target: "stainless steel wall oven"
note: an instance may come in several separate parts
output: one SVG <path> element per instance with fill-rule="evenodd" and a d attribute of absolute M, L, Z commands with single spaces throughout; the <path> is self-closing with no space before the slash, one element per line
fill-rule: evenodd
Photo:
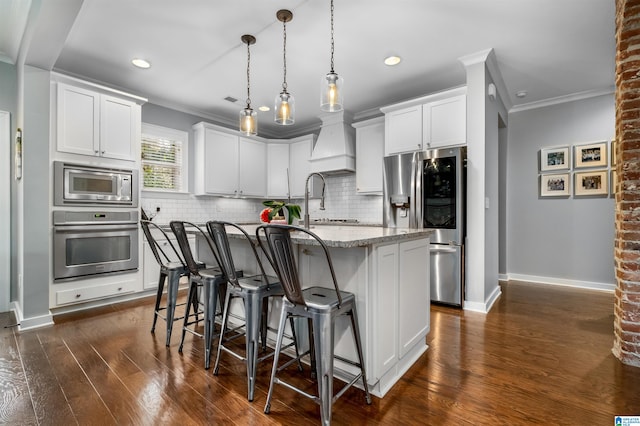
<path fill-rule="evenodd" d="M 53 211 L 53 269 L 54 281 L 83 277 L 85 278 L 102 274 L 124 272 L 137 270 L 139 265 L 138 250 L 138 210 L 112 212 L 90 211 Z"/>

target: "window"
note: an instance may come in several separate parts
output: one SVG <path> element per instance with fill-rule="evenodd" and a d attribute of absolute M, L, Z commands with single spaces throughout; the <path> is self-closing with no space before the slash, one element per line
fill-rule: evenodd
<path fill-rule="evenodd" d="M 188 132 L 142 123 L 141 155 L 143 176 L 143 190 L 152 190 L 174 192 L 187 192 L 186 162 L 187 162 Z"/>

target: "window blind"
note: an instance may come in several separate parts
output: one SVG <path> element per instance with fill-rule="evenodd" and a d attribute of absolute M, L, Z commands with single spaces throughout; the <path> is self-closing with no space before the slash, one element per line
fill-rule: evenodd
<path fill-rule="evenodd" d="M 183 186 L 182 154 L 183 156 L 182 141 L 152 136 L 143 133 L 141 147 L 143 178 L 143 188 L 148 189 L 158 189 L 172 191 L 181 191 Z"/>

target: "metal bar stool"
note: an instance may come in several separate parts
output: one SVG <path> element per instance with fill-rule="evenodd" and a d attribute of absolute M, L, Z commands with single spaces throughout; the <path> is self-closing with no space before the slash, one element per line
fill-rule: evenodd
<path fill-rule="evenodd" d="M 194 313 L 190 313 L 191 304 L 187 306 L 185 313 L 179 352 L 182 352 L 185 336 L 188 332 L 204 339 L 204 353 L 205 369 L 209 369 L 212 342 L 214 337 L 215 319 L 219 294 L 224 292 L 226 280 L 219 267 L 215 267 L 200 269 L 195 261 L 188 242 L 186 226 L 192 231 L 200 234 L 208 244 L 215 260 L 219 265 L 219 259 L 208 237 L 202 229 L 191 222 L 179 221 L 171 221 L 170 226 L 176 238 L 189 272 L 189 293 L 188 300 L 197 299 L 198 290 L 202 287 L 203 295 L 203 309 L 199 310 L 199 304 L 194 303 Z M 197 332 L 196 328 L 199 322 L 198 314 L 204 315 L 204 334 Z M 194 329 L 188 328 L 195 324 Z M 193 316 L 196 320 L 189 320 Z"/>
<path fill-rule="evenodd" d="M 264 353 L 266 349 L 266 337 L 268 322 L 268 297 L 284 295 L 281 286 L 277 278 L 267 275 L 261 262 L 254 244 L 245 230 L 233 223 L 221 221 L 211 221 L 206 224 L 208 232 L 217 249 L 221 268 L 228 283 L 223 310 L 222 328 L 219 337 L 216 360 L 214 368 L 214 375 L 218 375 L 222 351 L 226 352 L 245 362 L 247 371 L 248 389 L 248 401 L 254 400 L 257 363 L 273 356 L 273 350 L 258 358 L 259 346 L 259 336 L 262 343 L 261 348 Z M 236 273 L 226 230 L 226 226 L 233 227 L 240 231 L 252 249 L 259 271 L 257 275 L 240 277 Z M 232 298 L 240 298 L 244 301 L 245 316 L 244 320 L 245 350 L 244 357 L 225 346 L 225 342 L 243 335 L 237 335 L 230 339 L 226 339 L 228 321 L 230 314 L 230 302 Z M 293 342 L 286 347 L 294 346 L 297 354 L 297 343 L 294 334 Z M 298 368 L 303 368 L 299 362 Z M 283 329 L 285 324 L 280 324 Z"/>
<path fill-rule="evenodd" d="M 361 378 L 367 404 L 371 404 L 371 398 L 368 390 L 357 317 L 355 295 L 349 292 L 340 291 L 335 274 L 328 248 L 322 239 L 312 232 L 302 228 L 286 225 L 261 225 L 255 230 L 261 247 L 267 253 L 259 233 L 264 232 L 269 257 L 281 282 L 285 295 L 280 320 L 280 331 L 288 317 L 292 316 L 311 319 L 312 327 L 311 344 L 312 357 L 315 356 L 318 396 L 311 395 L 278 378 L 277 373 L 282 370 L 278 365 L 282 335 L 278 334 L 270 384 L 264 412 L 269 413 L 274 384 L 280 384 L 316 401 L 321 406 L 321 423 L 328 426 L 331 421 L 332 405 L 347 389 Z M 316 286 L 302 289 L 290 234 L 291 230 L 306 233 L 318 242 L 324 250 L 334 289 Z M 359 362 L 334 357 L 360 368 L 360 373 L 334 396 L 333 391 L 334 333 L 335 318 L 342 315 L 349 315 Z"/>
<path fill-rule="evenodd" d="M 175 312 L 176 306 L 183 306 L 185 303 L 177 304 L 177 297 L 180 277 L 189 275 L 189 271 L 182 257 L 169 238 L 165 231 L 157 225 L 148 220 L 140 220 L 141 227 L 157 262 L 160 267 L 160 271 L 151 332 L 154 333 L 158 317 L 166 321 L 167 328 L 166 339 L 166 346 L 170 346 L 173 322 L 184 318 L 182 317 L 175 317 Z M 166 305 L 161 307 L 162 296 L 164 291 L 165 281 L 168 281 Z M 150 225 L 161 235 L 160 240 L 156 239 L 150 229 Z M 199 269 L 205 266 L 202 264 L 197 264 Z M 197 303 L 197 299 L 196 302 L 188 298 L 188 302 Z M 169 253 L 168 255 L 163 248 L 163 244 Z M 162 315 L 162 311 L 166 311 L 166 315 Z"/>

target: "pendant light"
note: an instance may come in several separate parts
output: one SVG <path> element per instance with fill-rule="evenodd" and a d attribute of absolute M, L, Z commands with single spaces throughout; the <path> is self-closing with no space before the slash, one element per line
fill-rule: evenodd
<path fill-rule="evenodd" d="M 342 89 L 344 81 L 334 70 L 334 5 L 333 0 L 331 0 L 331 68 L 329 73 L 321 79 L 321 110 L 329 112 L 337 112 L 343 110 L 343 102 Z"/>
<path fill-rule="evenodd" d="M 247 136 L 256 135 L 258 126 L 257 117 L 257 113 L 251 108 L 250 91 L 250 46 L 256 42 L 256 38 L 251 35 L 243 35 L 241 38 L 242 42 L 247 45 L 247 93 L 246 106 L 239 114 L 239 131 Z"/>
<path fill-rule="evenodd" d="M 286 69 L 286 23 L 292 20 L 293 15 L 291 11 L 283 9 L 278 11 L 276 15 L 279 21 L 283 22 L 283 65 L 284 75 L 282 87 L 282 92 L 275 97 L 275 106 L 274 110 L 275 114 L 275 123 L 282 125 L 290 125 L 294 123 L 295 119 L 295 101 L 293 96 L 287 92 Z"/>

